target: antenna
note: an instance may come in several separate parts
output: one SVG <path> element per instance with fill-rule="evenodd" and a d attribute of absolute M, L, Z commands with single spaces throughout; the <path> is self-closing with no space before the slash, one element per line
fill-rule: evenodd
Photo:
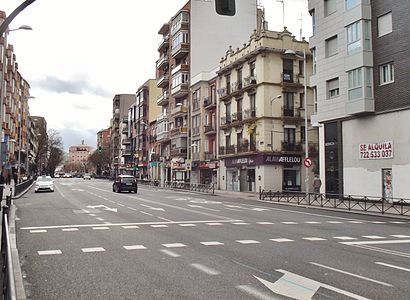
<path fill-rule="evenodd" d="M 300 15 L 300 19 L 298 19 L 300 22 L 300 40 L 302 40 L 303 28 L 303 18 L 304 14 L 302 12 Z"/>
<path fill-rule="evenodd" d="M 283 23 L 283 29 L 285 26 L 285 0 L 276 0 L 277 2 L 282 3 L 282 7 L 283 13 L 282 17 Z"/>

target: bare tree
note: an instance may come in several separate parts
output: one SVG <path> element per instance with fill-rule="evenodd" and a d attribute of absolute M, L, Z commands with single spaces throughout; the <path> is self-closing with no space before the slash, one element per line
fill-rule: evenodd
<path fill-rule="evenodd" d="M 52 129 L 48 131 L 48 140 L 47 151 L 48 155 L 47 166 L 47 173 L 51 175 L 55 173 L 56 168 L 63 162 L 64 158 L 63 144 L 62 139 L 58 132 Z"/>
<path fill-rule="evenodd" d="M 96 168 L 96 171 L 97 175 L 101 175 L 110 163 L 110 156 L 109 151 L 107 151 L 103 149 L 101 152 L 97 150 L 92 153 L 88 158 L 88 162 Z"/>
<path fill-rule="evenodd" d="M 37 133 L 37 152 L 35 155 L 34 163 L 35 161 L 34 169 L 35 173 L 40 174 L 44 174 L 45 172 L 45 167 L 47 162 L 48 142 L 48 136 L 45 128 L 41 127 L 40 127 Z"/>

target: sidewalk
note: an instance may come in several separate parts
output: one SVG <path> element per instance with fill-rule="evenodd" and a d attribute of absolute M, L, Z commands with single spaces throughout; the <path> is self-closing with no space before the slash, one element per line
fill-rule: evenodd
<path fill-rule="evenodd" d="M 7 196 L 11 194 L 13 197 L 14 185 L 14 180 L 12 180 L 10 184 L 11 185 L 5 185 L 4 188 L 3 192 L 3 196 L 2 200 L 5 200 Z M 9 190 L 12 189 L 12 191 Z"/>

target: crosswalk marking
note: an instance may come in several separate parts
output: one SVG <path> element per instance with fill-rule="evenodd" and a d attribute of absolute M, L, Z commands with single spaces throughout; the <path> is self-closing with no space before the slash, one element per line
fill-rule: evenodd
<path fill-rule="evenodd" d="M 43 251 L 38 251 L 38 255 L 42 256 L 45 255 L 55 255 L 62 254 L 62 251 L 60 250 L 45 250 Z"/>
<path fill-rule="evenodd" d="M 93 248 L 82 248 L 82 250 L 81 248 L 82 252 L 86 253 L 95 252 L 104 252 L 105 250 L 104 248 L 100 247 L 95 247 Z"/>
<path fill-rule="evenodd" d="M 124 249 L 129 250 L 141 250 L 148 249 L 145 246 L 141 245 L 130 245 L 128 246 L 124 246 L 123 245 Z"/>
<path fill-rule="evenodd" d="M 251 240 L 236 240 L 236 242 L 243 244 L 256 244 L 260 243 L 259 241 Z"/>
<path fill-rule="evenodd" d="M 290 239 L 284 238 L 277 238 L 273 239 L 270 239 L 270 241 L 279 242 L 279 243 L 284 242 L 291 242 L 295 241 Z"/>
<path fill-rule="evenodd" d="M 340 236 L 336 237 L 332 237 L 335 239 L 344 240 L 356 240 L 357 238 L 350 237 L 346 236 Z"/>

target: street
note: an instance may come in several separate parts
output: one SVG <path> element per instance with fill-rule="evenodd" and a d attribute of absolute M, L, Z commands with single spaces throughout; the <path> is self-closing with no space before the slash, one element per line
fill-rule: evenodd
<path fill-rule="evenodd" d="M 395 219 L 287 206 L 241 198 L 206 195 L 140 186 L 138 194 L 112 192 L 112 182 L 102 180 L 60 179 L 55 180 L 55 193 L 34 193 L 34 188 L 14 202 L 17 208 L 16 217 L 17 244 L 26 292 L 29 299 L 328 299 L 408 299 L 410 291 L 410 220 Z"/>

